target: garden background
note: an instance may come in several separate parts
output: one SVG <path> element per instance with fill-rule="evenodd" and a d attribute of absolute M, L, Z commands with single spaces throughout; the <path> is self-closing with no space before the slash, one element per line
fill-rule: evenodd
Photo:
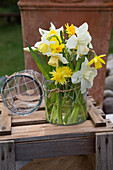
<path fill-rule="evenodd" d="M 6 17 L 0 17 L 0 77 L 1 77 L 5 75 L 10 75 L 13 73 L 24 69 L 24 58 L 23 45 L 22 38 L 21 21 L 19 20 L 15 20 L 15 18 L 10 18 L 10 20 Z M 9 13 L 15 13 L 20 14 L 19 8 L 18 8 L 17 4 L 18 0 L 5 0 L 0 2 L 0 14 Z M 112 29 L 110 45 L 109 50 L 109 54 L 113 53 L 113 29 Z"/>

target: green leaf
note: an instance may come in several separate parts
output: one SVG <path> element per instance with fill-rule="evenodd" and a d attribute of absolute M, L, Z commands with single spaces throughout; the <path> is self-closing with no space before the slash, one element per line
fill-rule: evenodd
<path fill-rule="evenodd" d="M 43 60 L 39 54 L 34 52 L 27 41 L 26 42 L 27 44 L 31 53 L 31 54 L 33 57 L 36 63 L 40 70 L 47 80 L 50 80 L 49 73 L 48 67 L 49 68 L 48 66 Z"/>
<path fill-rule="evenodd" d="M 63 44 L 65 44 L 63 37 L 62 31 L 60 31 L 60 36 Z"/>

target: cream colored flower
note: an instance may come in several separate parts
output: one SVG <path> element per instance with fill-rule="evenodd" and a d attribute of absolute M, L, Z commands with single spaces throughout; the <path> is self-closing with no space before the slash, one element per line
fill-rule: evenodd
<path fill-rule="evenodd" d="M 97 74 L 97 70 L 95 70 L 95 68 L 88 66 L 87 67 L 88 61 L 86 57 L 85 60 L 82 64 L 81 69 L 81 70 L 74 73 L 71 78 L 73 84 L 81 83 L 81 92 L 82 94 L 87 91 L 86 90 L 88 87 L 88 89 L 92 87 L 93 85 L 93 81 Z"/>
<path fill-rule="evenodd" d="M 77 37 L 76 35 L 72 35 L 67 41 L 66 46 L 68 49 L 75 49 L 76 47 L 77 51 L 77 58 L 75 59 L 78 59 L 81 54 L 84 55 L 86 55 L 88 52 L 89 51 L 88 44 L 91 46 L 91 44 L 90 44 L 92 39 L 88 31 L 88 24 L 86 23 L 82 24 L 76 31 Z"/>
<path fill-rule="evenodd" d="M 51 30 L 55 30 L 58 36 L 60 36 L 60 31 L 64 32 L 63 31 L 63 26 L 58 29 L 57 30 L 52 22 L 51 21 L 50 26 L 51 24 L 50 31 L 39 28 L 39 31 L 41 35 L 45 35 L 44 34 L 48 35 L 49 34 Z"/>
<path fill-rule="evenodd" d="M 49 60 L 48 64 L 55 67 L 58 67 L 58 61 L 60 60 L 63 64 L 67 64 L 68 62 L 65 57 L 64 58 L 62 54 L 54 53 L 54 54 L 50 52 L 51 53 L 47 53 L 47 56 L 51 56 L 50 60 Z"/>

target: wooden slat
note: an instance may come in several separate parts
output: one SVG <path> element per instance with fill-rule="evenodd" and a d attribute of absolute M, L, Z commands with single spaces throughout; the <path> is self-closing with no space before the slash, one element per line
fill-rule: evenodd
<path fill-rule="evenodd" d="M 17 162 L 19 160 L 21 161 L 34 159 L 39 158 L 43 158 L 52 157 L 61 156 L 78 155 L 82 155 L 92 153 L 94 153 L 94 142 L 95 144 L 94 136 L 88 136 L 90 137 L 84 136 L 78 136 L 80 137 L 72 138 L 57 139 L 51 140 L 39 141 L 29 142 L 19 143 L 15 143 L 16 153 L 16 158 Z"/>
<path fill-rule="evenodd" d="M 30 169 L 35 170 L 70 170 L 68 169 L 73 170 L 84 170 L 84 166 L 85 168 L 85 170 L 95 170 L 92 168 L 92 164 L 90 160 L 89 160 L 87 155 L 82 155 L 78 156 L 66 156 L 53 158 L 37 159 L 31 161 L 19 170 L 32 170 Z M 92 156 L 91 154 L 90 156 Z"/>
<path fill-rule="evenodd" d="M 99 108 L 94 106 L 91 99 L 89 97 L 87 104 L 87 110 L 90 117 L 93 122 L 95 127 L 99 127 L 106 126 L 106 120 L 102 117 L 105 117 L 103 111 Z"/>
<path fill-rule="evenodd" d="M 0 135 L 4 135 L 11 134 L 11 115 L 9 115 L 9 113 L 5 106 L 4 106 L 3 102 L 0 102 Z M 2 101 L 1 98 L 0 101 Z"/>
<path fill-rule="evenodd" d="M 0 170 L 16 170 L 15 165 L 15 150 L 14 141 L 3 141 L 1 142 L 0 143 Z"/>
<path fill-rule="evenodd" d="M 71 137 L 74 134 L 78 135 L 82 133 L 82 134 L 87 133 L 93 133 L 105 132 L 109 132 L 113 131 L 113 125 L 110 124 L 110 128 L 108 125 L 105 127 L 97 127 L 95 128 L 91 120 L 88 120 L 78 125 L 68 126 L 60 126 L 54 125 L 47 123 L 49 124 L 40 124 L 32 125 L 22 126 L 18 126 L 12 127 L 12 134 L 10 135 L 1 136 L 0 139 L 0 141 L 5 140 L 9 140 L 13 139 L 17 142 L 32 141 L 37 138 L 38 138 L 38 140 L 48 139 L 49 138 L 53 139 L 55 138 L 59 138 L 59 136 L 65 136 L 65 137 L 70 134 Z"/>
<path fill-rule="evenodd" d="M 45 113 L 45 105 L 44 100 L 43 100 L 41 105 L 40 106 L 38 110 L 30 114 L 26 115 L 15 115 L 17 114 L 12 115 L 12 126 L 16 126 L 31 125 L 38 124 L 47 123 Z"/>
<path fill-rule="evenodd" d="M 12 115 L 12 126 L 17 126 L 30 125 L 39 124 L 46 123 L 45 111 L 43 110 L 39 110 L 37 111 L 36 111 L 31 114 L 23 116 L 17 115 Z"/>
<path fill-rule="evenodd" d="M 110 133 L 102 133 L 96 134 L 96 170 L 113 170 L 113 132 L 108 132 Z"/>

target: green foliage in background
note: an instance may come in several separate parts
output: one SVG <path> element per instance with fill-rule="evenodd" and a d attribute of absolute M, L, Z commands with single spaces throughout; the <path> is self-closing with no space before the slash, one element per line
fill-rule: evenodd
<path fill-rule="evenodd" d="M 19 12 L 19 9 L 17 5 L 18 0 L 4 0 L 0 2 L 0 12 Z"/>
<path fill-rule="evenodd" d="M 16 23 L 10 24 L 4 21 L 4 23 L 0 20 L 0 77 L 7 74 L 7 75 L 11 75 L 13 73 L 24 69 L 24 60 L 23 45 L 22 40 L 21 25 Z M 2 23 L 2 26 L 1 24 Z"/>

